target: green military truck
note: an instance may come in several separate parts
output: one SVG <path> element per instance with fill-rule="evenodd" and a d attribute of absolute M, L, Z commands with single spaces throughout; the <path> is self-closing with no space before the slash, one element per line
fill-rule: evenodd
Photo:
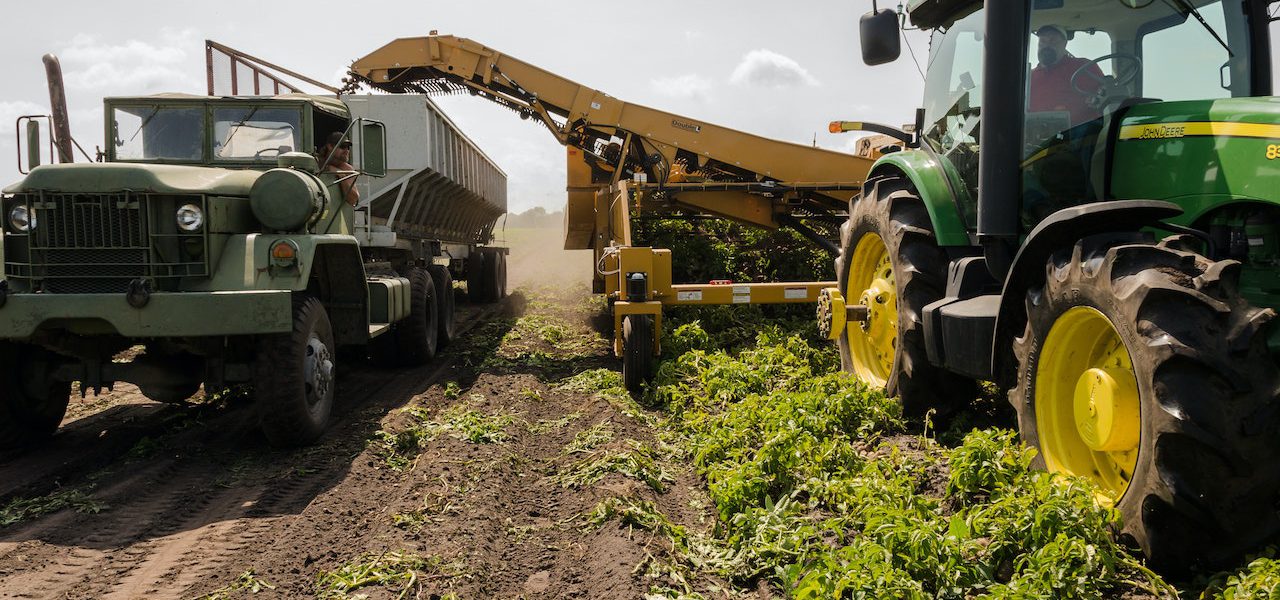
<path fill-rule="evenodd" d="M 213 97 L 170 95 L 105 99 L 105 148 L 98 162 L 38 166 L 40 127 L 26 126 L 29 169 L 23 179 L 2 190 L 4 275 L 0 288 L 0 445 L 21 447 L 49 437 L 60 426 L 75 382 L 81 394 L 128 381 L 153 401 L 182 402 L 204 389 L 251 383 L 261 429 L 273 445 L 306 445 L 322 434 L 329 419 L 342 358 L 368 353 L 380 362 L 397 365 L 426 364 L 454 334 L 454 280 L 467 279 L 470 299 L 493 303 L 505 294 L 505 248 L 490 247 L 494 225 L 506 209 L 506 175 L 425 97 L 313 96 Z M 335 131 L 353 142 L 353 172 L 323 172 L 314 151 Z M 345 202 L 337 182 L 352 177 L 363 198 L 353 207 Z"/>

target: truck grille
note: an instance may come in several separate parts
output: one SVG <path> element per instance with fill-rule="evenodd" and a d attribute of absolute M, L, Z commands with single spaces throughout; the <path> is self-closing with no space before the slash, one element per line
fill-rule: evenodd
<path fill-rule="evenodd" d="M 204 232 L 189 233 L 178 230 L 173 217 L 177 207 L 190 203 L 204 208 L 203 197 L 197 196 L 125 193 L 110 194 L 73 194 L 39 193 L 18 195 L 6 207 L 7 211 L 16 203 L 26 203 L 35 214 L 36 225 L 27 235 L 8 231 L 5 237 L 5 273 L 8 278 L 30 281 L 32 291 L 55 293 L 125 293 L 130 280 L 144 278 L 155 280 L 158 289 L 166 289 L 165 280 L 174 285 L 179 277 L 208 275 Z"/>

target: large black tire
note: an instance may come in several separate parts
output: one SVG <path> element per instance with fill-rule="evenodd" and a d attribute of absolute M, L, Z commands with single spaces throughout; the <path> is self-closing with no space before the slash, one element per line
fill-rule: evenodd
<path fill-rule="evenodd" d="M 507 265 L 508 253 L 495 250 L 494 254 L 497 258 L 498 263 L 496 288 L 498 300 L 504 299 L 508 293 L 508 278 Z"/>
<path fill-rule="evenodd" d="M 486 248 L 481 250 L 485 256 L 481 272 L 480 302 L 487 303 L 498 302 L 506 296 L 506 255 L 497 249 Z"/>
<path fill-rule="evenodd" d="M 277 447 L 293 447 L 311 444 L 323 434 L 332 411 L 336 389 L 336 356 L 332 328 L 323 304 L 315 297 L 301 297 L 295 300 L 292 332 L 260 337 L 253 368 L 254 399 L 258 410 L 261 429 L 269 442 Z"/>
<path fill-rule="evenodd" d="M 653 315 L 628 315 L 623 317 L 623 378 L 626 389 L 634 393 L 639 393 L 652 374 L 654 359 L 654 346 L 655 328 Z"/>
<path fill-rule="evenodd" d="M 1280 378 L 1266 348 L 1264 326 L 1275 312 L 1251 306 L 1238 292 L 1239 262 L 1213 261 L 1193 252 L 1184 238 L 1171 238 L 1159 245 L 1085 240 L 1052 256 L 1046 267 L 1046 283 L 1027 292 L 1027 327 L 1013 345 L 1019 364 L 1018 381 L 1010 396 L 1025 443 L 1039 449 L 1036 465 L 1077 474 L 1098 482 L 1119 481 L 1112 495 L 1123 520 L 1121 540 L 1141 548 L 1154 568 L 1176 575 L 1198 567 L 1220 568 L 1280 532 L 1276 503 L 1280 495 L 1280 412 L 1277 408 Z M 1126 450 L 1097 451 L 1100 427 L 1075 417 L 1077 430 L 1053 425 L 1053 412 L 1076 410 L 1083 400 L 1092 416 L 1098 395 L 1091 386 L 1068 399 L 1071 369 L 1054 368 L 1089 346 L 1082 322 L 1063 315 L 1075 315 L 1102 314 L 1112 327 L 1111 339 L 1122 341 L 1133 368 L 1120 368 L 1128 389 L 1137 391 L 1138 422 L 1116 437 L 1129 439 Z M 1073 456 L 1082 457 L 1093 470 L 1062 467 Z M 1082 374 L 1076 385 L 1089 385 Z M 1134 460 L 1127 482 L 1122 478 Z"/>
<path fill-rule="evenodd" d="M 4 382 L 0 387 L 0 448 L 14 448 L 28 446 L 47 439 L 55 433 L 65 414 L 70 399 L 70 383 L 54 381 L 49 376 L 52 365 L 52 354 L 40 347 L 3 341 L 0 345 L 0 369 L 5 374 Z"/>
<path fill-rule="evenodd" d="M 468 299 L 472 304 L 486 303 L 485 296 L 486 280 L 485 275 L 487 263 L 490 259 L 489 253 L 484 248 L 474 248 L 466 260 L 467 290 Z"/>
<path fill-rule="evenodd" d="M 453 288 L 452 278 L 447 267 L 432 264 L 427 269 L 435 287 L 438 310 L 438 334 L 437 349 L 443 349 L 449 345 L 456 335 L 457 328 L 455 321 L 455 298 Z"/>
<path fill-rule="evenodd" d="M 393 325 L 390 331 L 375 339 L 375 354 L 378 362 L 391 366 L 416 366 L 428 363 L 436 356 L 439 338 L 439 305 L 437 301 L 437 288 L 428 270 L 414 267 L 409 272 L 411 303 L 409 316 Z"/>
<path fill-rule="evenodd" d="M 923 337 L 922 308 L 942 297 L 945 291 L 947 256 L 938 246 L 928 211 L 907 181 L 895 176 L 868 181 L 868 191 L 850 201 L 850 218 L 841 228 L 841 251 L 835 262 L 839 289 L 850 306 L 860 303 L 861 290 L 849 290 L 854 252 L 865 236 L 876 235 L 882 240 L 891 264 L 896 290 L 896 340 L 892 347 L 892 366 L 885 370 L 882 365 L 869 365 L 859 358 L 849 338 L 863 325 L 850 321 L 846 334 L 839 335 L 838 344 L 843 370 L 862 375 L 870 384 L 882 386 L 886 393 L 900 397 L 905 414 L 917 418 L 932 409 L 940 416 L 948 415 L 977 396 L 976 382 L 936 367 L 929 362 Z"/>

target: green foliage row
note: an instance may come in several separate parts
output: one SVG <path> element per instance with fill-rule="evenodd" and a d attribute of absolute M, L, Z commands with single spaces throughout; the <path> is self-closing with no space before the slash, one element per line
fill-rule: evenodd
<path fill-rule="evenodd" d="M 955 449 L 946 449 L 930 439 L 904 434 L 899 403 L 841 373 L 833 350 L 812 345 L 803 337 L 765 328 L 753 346 L 736 353 L 710 350 L 710 336 L 696 324 L 685 324 L 673 332 L 673 341 L 689 349 L 661 366 L 649 399 L 667 406 L 670 444 L 683 450 L 704 477 L 720 518 L 717 536 L 730 558 L 714 564 L 718 575 L 745 585 L 764 577 L 796 598 L 1098 598 L 1133 594 L 1170 595 L 1173 589 L 1112 540 L 1119 523 L 1117 513 L 1095 502 L 1095 491 L 1086 484 L 1030 469 L 1032 453 L 1008 430 L 973 431 Z"/>

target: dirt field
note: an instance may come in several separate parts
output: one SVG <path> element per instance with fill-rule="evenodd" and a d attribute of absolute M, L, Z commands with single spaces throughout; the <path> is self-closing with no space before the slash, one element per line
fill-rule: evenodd
<path fill-rule="evenodd" d="M 354 589 L 373 598 L 398 596 L 480 598 L 638 598 L 649 589 L 640 574 L 661 548 L 645 534 L 611 524 L 588 524 L 589 512 L 612 496 L 649 500 L 695 529 L 715 521 L 691 472 L 665 471 L 648 484 L 614 472 L 591 482 L 590 461 L 634 453 L 655 443 L 645 414 L 619 402 L 557 386 L 566 377 L 595 368 L 616 369 L 601 327 L 602 306 L 586 293 L 591 258 L 554 251 L 554 232 L 507 232 L 514 247 L 510 271 L 513 286 L 523 287 L 499 306 L 463 313 L 470 331 L 431 365 L 413 370 L 385 370 L 367 365 L 348 367 L 341 377 L 336 421 L 318 446 L 296 451 L 270 449 L 253 426 L 253 406 L 235 397 L 180 407 L 150 403 L 129 386 L 98 398 L 76 399 L 59 434 L 45 447 L 0 458 L 0 598 L 54 598 L 339 597 Z"/>

